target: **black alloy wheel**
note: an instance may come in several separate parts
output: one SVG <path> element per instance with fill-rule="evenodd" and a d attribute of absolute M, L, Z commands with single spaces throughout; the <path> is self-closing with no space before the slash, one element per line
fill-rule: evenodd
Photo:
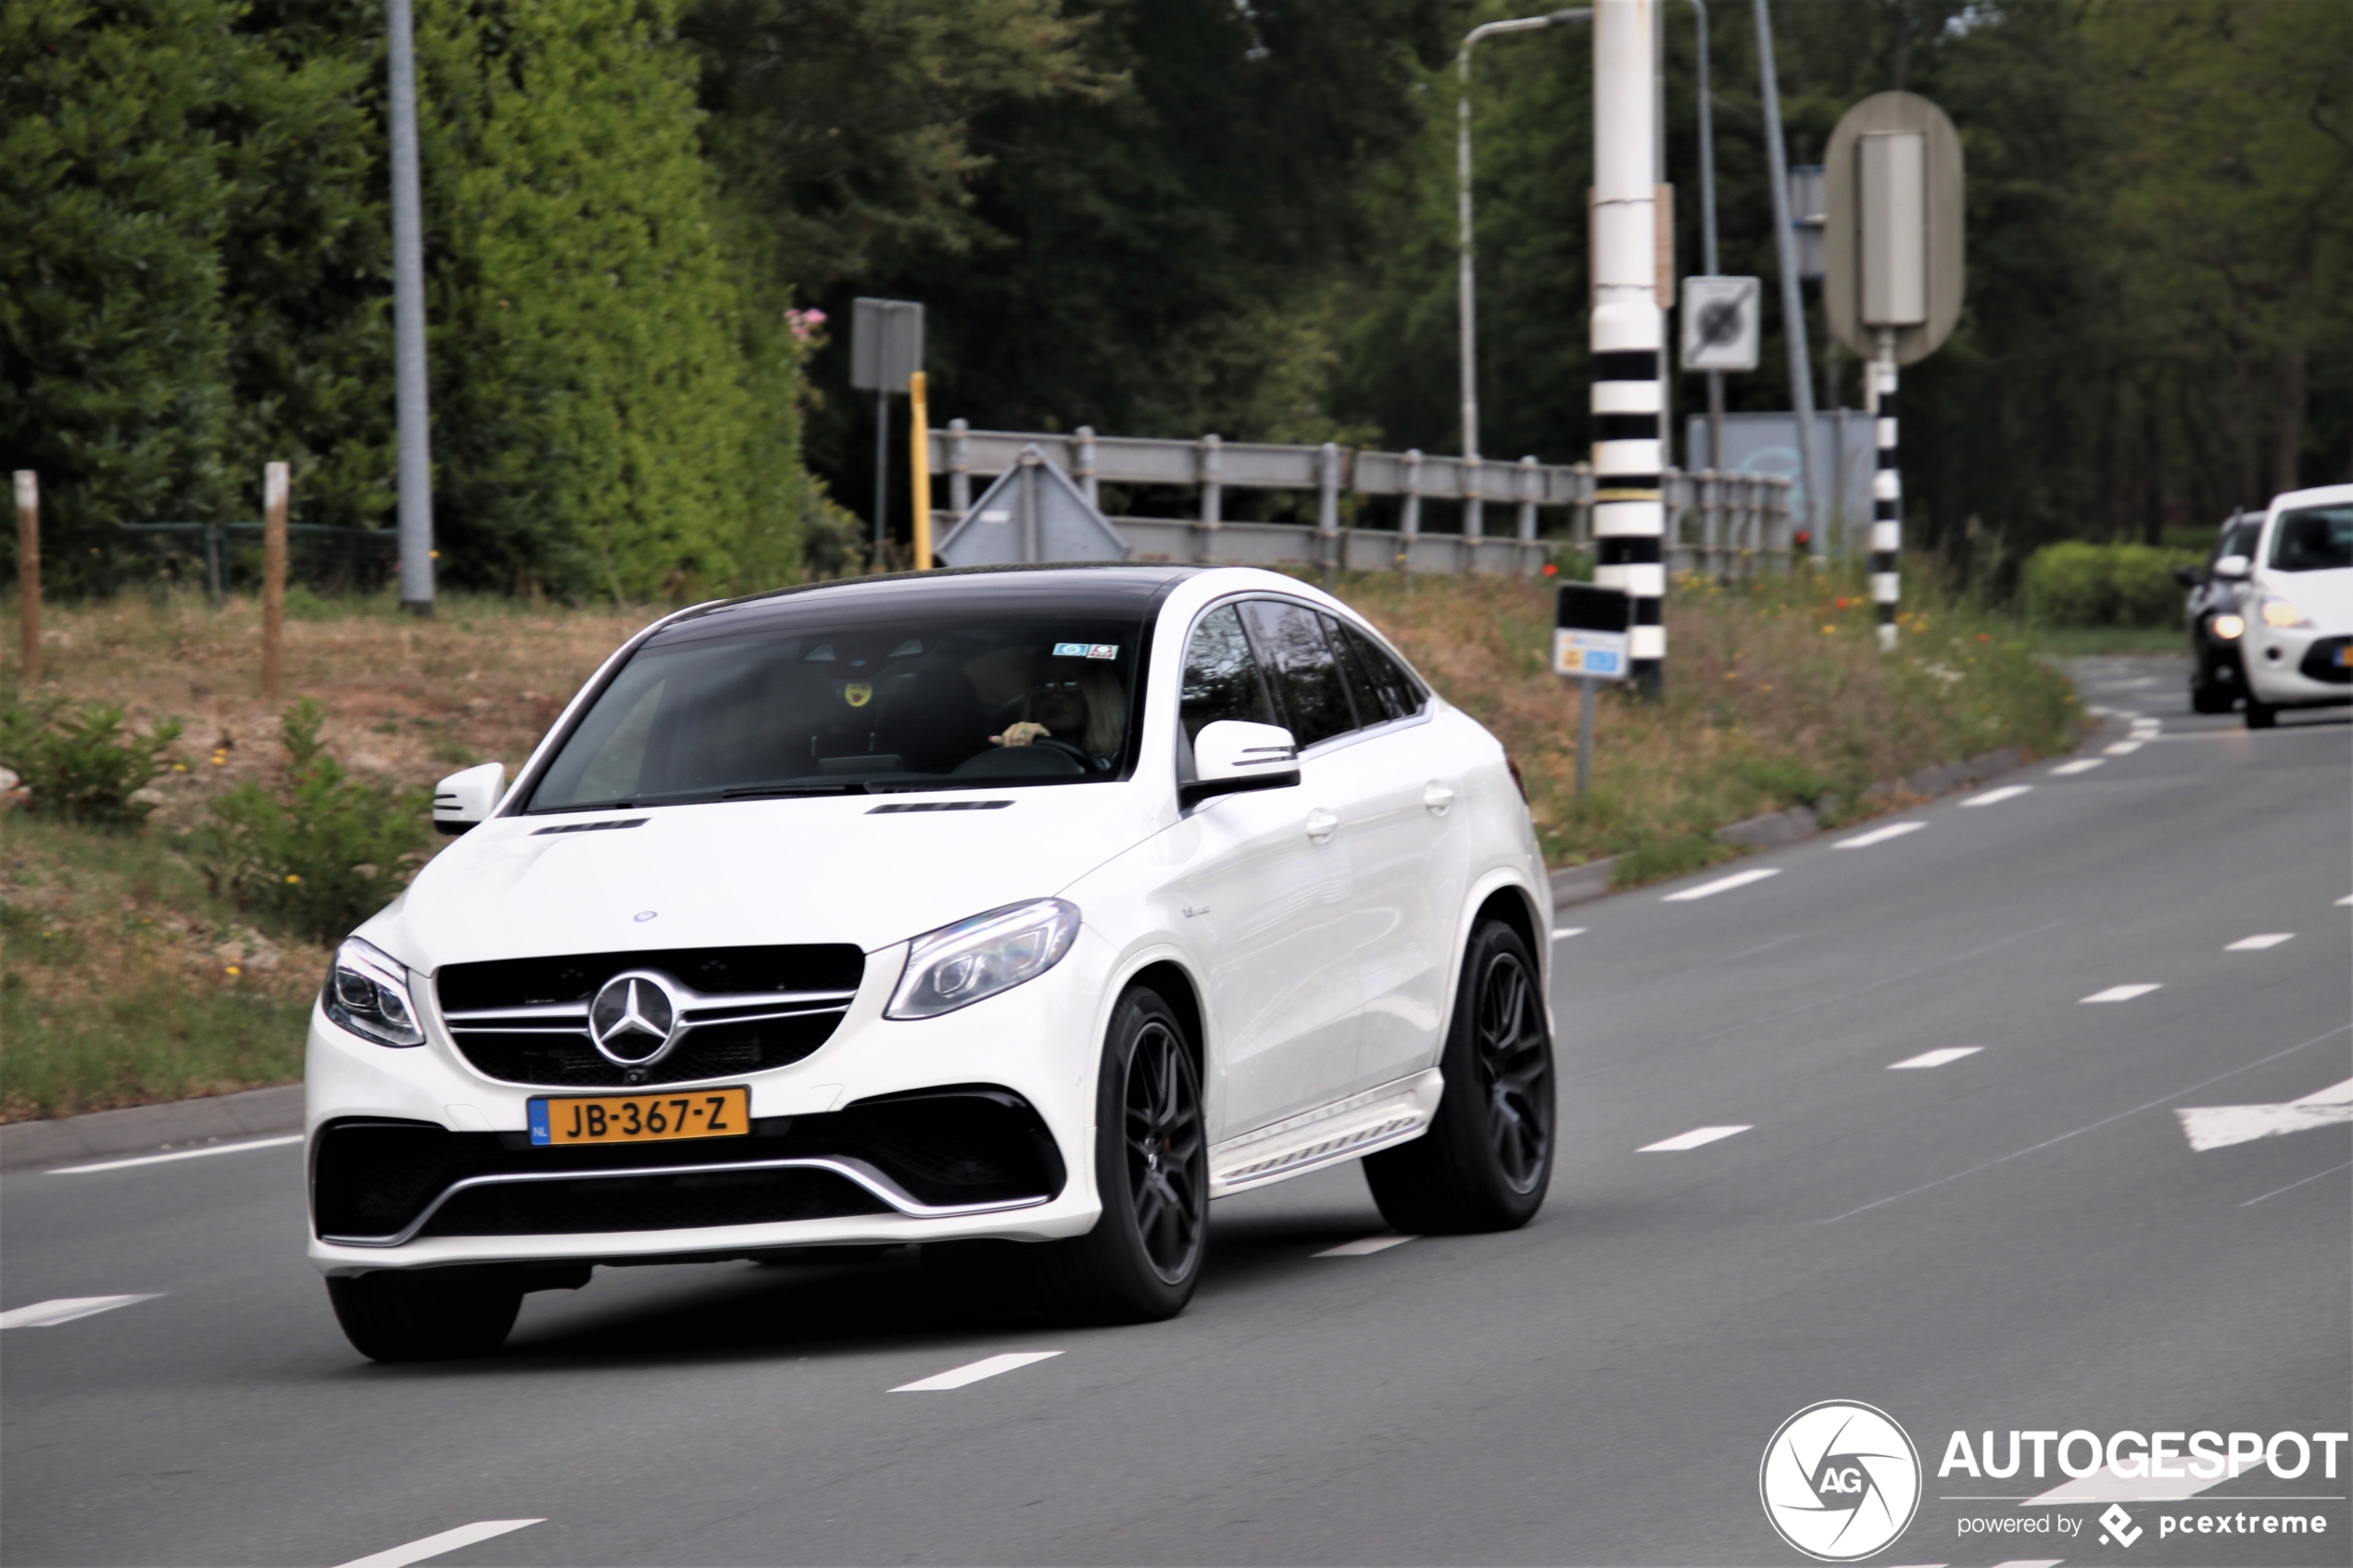
<path fill-rule="evenodd" d="M 1411 1235 L 1505 1230 L 1524 1225 L 1541 1209 L 1549 1183 L 1554 1146 L 1554 1086 L 1551 1042 L 1536 965 L 1523 939 L 1509 924 L 1491 919 L 1475 931 L 1466 956 L 1453 1022 L 1440 1062 L 1446 1085 L 1437 1114 L 1420 1139 L 1365 1157 L 1363 1163 L 1376 1203 L 1393 1228 Z"/>
<path fill-rule="evenodd" d="M 1514 1193 L 1529 1193 L 1548 1173 L 1552 1119 L 1552 1077 L 1549 1044 L 1532 975 L 1516 954 L 1497 952 L 1480 979 L 1475 1011 L 1472 1063 L 1486 1107 L 1489 1136 L 1499 1173 Z"/>
<path fill-rule="evenodd" d="M 1208 1159 L 1200 1075 L 1192 1045 L 1179 1018 L 1157 992 L 1139 986 L 1121 998 L 1108 1033 L 1099 1084 L 1096 1178 L 1104 1210 L 1091 1232 L 1053 1247 L 1053 1285 L 1067 1308 L 1090 1320 L 1133 1322 L 1172 1317 L 1189 1302 L 1200 1277 L 1207 1240 Z"/>

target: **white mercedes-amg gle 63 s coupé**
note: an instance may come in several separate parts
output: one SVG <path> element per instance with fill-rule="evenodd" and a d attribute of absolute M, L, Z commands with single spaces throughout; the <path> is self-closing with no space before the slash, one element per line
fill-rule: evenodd
<path fill-rule="evenodd" d="M 640 632 L 594 675 L 512 781 L 487 763 L 438 786 L 435 824 L 460 836 L 342 946 L 310 1022 L 307 1070 L 310 1251 L 351 1343 L 382 1361 L 479 1354 L 503 1342 L 526 1291 L 579 1286 L 598 1263 L 786 1258 L 808 1247 L 1016 1243 L 1063 1308 L 1101 1320 L 1164 1318 L 1182 1310 L 1202 1273 L 1211 1199 L 1360 1158 L 1382 1213 L 1403 1232 L 1486 1231 L 1524 1224 L 1543 1200 L 1554 1152 L 1548 885 L 1523 794 L 1499 742 L 1430 691 L 1383 637 L 1338 600 L 1287 577 L 1250 569 L 1113 565 L 911 574 L 802 587 L 681 610 Z"/>

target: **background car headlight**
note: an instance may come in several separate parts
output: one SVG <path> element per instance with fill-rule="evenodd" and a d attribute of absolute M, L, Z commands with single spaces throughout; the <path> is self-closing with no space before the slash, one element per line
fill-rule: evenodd
<path fill-rule="evenodd" d="M 2230 613 L 2214 615 L 2209 621 L 2209 629 L 2212 635 L 2222 640 L 2234 640 L 2243 635 L 2246 629 L 2246 622 L 2240 615 Z"/>
<path fill-rule="evenodd" d="M 339 947 L 328 981 L 322 1006 L 328 1017 L 341 1026 L 379 1044 L 400 1047 L 421 1046 L 424 1040 L 409 994 L 405 968 L 366 941 L 351 938 Z"/>
<path fill-rule="evenodd" d="M 925 1019 L 951 1011 L 1023 984 L 1051 968 L 1069 950 L 1081 922 L 1077 907 L 1056 897 L 1001 908 L 977 915 L 914 939 L 904 975 L 884 1014 L 895 1020 Z"/>
<path fill-rule="evenodd" d="M 2260 614 L 2265 625 L 2275 628 L 2292 628 L 2309 626 L 2312 624 L 2309 617 L 2295 605 L 2285 600 L 2269 599 L 2262 604 Z"/>

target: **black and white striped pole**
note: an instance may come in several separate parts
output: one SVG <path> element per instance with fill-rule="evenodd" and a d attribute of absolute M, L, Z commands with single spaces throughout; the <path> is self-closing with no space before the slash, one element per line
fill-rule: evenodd
<path fill-rule="evenodd" d="M 1622 590 L 1629 596 L 1630 672 L 1638 692 L 1654 699 L 1663 693 L 1666 650 L 1663 608 L 1665 583 L 1662 484 L 1662 316 L 1659 307 L 1660 245 L 1656 160 L 1654 8 L 1649 0 L 1598 0 L 1594 7 L 1595 145 L 1592 223 L 1592 306 L 1590 329 L 1595 375 L 1592 394 L 1596 584 Z"/>
<path fill-rule="evenodd" d="M 1878 644 L 1883 651 L 1892 651 L 1897 644 L 1902 510 L 1902 485 L 1899 461 L 1897 396 L 1898 378 L 1894 329 L 1881 330 L 1872 374 L 1872 408 L 1876 446 L 1876 466 L 1873 481 L 1873 516 L 1869 545 L 1870 589 L 1876 610 Z"/>

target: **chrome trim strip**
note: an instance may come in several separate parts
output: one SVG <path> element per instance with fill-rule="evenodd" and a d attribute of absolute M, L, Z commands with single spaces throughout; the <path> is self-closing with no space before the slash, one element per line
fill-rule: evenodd
<path fill-rule="evenodd" d="M 682 1011 L 717 1008 L 789 1007 L 799 1003 L 812 1010 L 847 1007 L 858 993 L 851 991 L 787 992 L 740 994 L 702 994 L 673 981 Z M 454 1025 L 465 1023 L 485 1026 L 490 1021 L 573 1019 L 585 1022 L 590 1010 L 587 1002 L 538 1004 L 444 1012 L 445 1021 Z"/>
<path fill-rule="evenodd" d="M 871 1163 L 850 1157 L 799 1157 L 781 1160 L 610 1170 L 510 1173 L 468 1178 L 451 1185 L 397 1235 L 371 1237 L 321 1236 L 320 1240 L 332 1245 L 390 1248 L 411 1241 L 440 1208 L 460 1192 L 475 1187 L 529 1183 L 790 1169 L 821 1169 L 849 1179 L 906 1217 L 924 1219 L 958 1217 L 1033 1207 L 1051 1201 L 1053 1194 L 993 1203 L 939 1206 L 923 1204 Z M 575 1233 L 579 1235 L 631 1233 Z"/>

